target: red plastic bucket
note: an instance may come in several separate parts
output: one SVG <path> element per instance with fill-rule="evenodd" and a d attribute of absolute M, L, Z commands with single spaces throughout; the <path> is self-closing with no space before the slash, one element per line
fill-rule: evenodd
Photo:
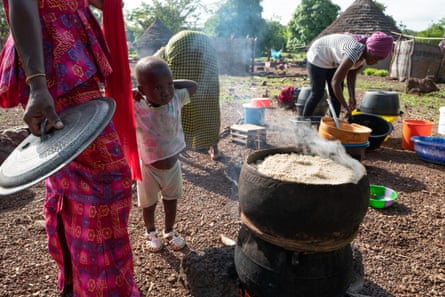
<path fill-rule="evenodd" d="M 255 98 L 251 99 L 251 105 L 255 107 L 266 108 L 271 107 L 271 102 L 269 98 Z"/>
<path fill-rule="evenodd" d="M 434 123 L 430 121 L 426 120 L 411 120 L 407 119 L 403 120 L 402 133 L 402 148 L 405 149 L 414 151 L 414 145 L 410 138 L 413 136 L 431 136 Z"/>

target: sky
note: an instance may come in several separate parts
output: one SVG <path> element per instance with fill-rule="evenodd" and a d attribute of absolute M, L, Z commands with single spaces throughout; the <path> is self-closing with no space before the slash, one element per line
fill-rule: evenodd
<path fill-rule="evenodd" d="M 434 23 L 437 23 L 440 19 L 445 18 L 445 10 L 442 9 L 444 0 L 428 0 L 424 1 L 414 0 L 378 0 L 378 2 L 386 6 L 385 13 L 393 17 L 398 25 L 402 24 L 408 29 L 416 31 L 421 31 L 426 29 Z M 268 20 L 272 18 L 280 21 L 285 26 L 291 18 L 295 10 L 302 1 L 296 0 L 262 0 L 263 12 L 263 18 Z M 335 4 L 339 5 L 342 11 L 346 10 L 355 0 L 330 0 Z M 126 9 L 131 9 L 137 7 L 141 2 L 145 2 L 149 3 L 149 0 L 124 0 Z M 222 1 L 214 0 L 201 0 L 202 3 L 211 7 L 215 7 Z"/>

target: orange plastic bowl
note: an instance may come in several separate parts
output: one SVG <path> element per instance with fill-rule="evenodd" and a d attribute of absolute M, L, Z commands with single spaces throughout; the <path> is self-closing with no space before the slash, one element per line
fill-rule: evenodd
<path fill-rule="evenodd" d="M 337 129 L 334 119 L 330 117 L 323 117 L 320 122 L 319 131 L 319 135 L 323 138 L 329 140 L 340 140 L 342 144 L 363 144 L 367 142 L 372 131 L 371 129 L 365 126 L 353 123 L 351 124 L 343 120 L 338 119 L 340 127 Z"/>

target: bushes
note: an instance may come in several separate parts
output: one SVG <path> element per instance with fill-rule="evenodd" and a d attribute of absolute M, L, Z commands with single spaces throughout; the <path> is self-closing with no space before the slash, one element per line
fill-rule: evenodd
<path fill-rule="evenodd" d="M 387 70 L 371 68 L 367 68 L 363 71 L 364 75 L 372 75 L 377 76 L 384 77 L 388 75 L 388 71 Z"/>

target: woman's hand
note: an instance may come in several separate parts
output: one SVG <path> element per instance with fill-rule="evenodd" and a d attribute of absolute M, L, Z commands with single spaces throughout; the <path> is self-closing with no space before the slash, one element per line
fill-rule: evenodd
<path fill-rule="evenodd" d="M 345 120 L 347 121 L 351 118 L 352 114 L 352 110 L 351 109 L 347 109 L 346 112 L 345 116 Z"/>
<path fill-rule="evenodd" d="M 356 108 L 357 103 L 355 98 L 349 98 L 349 106 L 351 110 L 355 110 Z"/>
<path fill-rule="evenodd" d="M 41 136 L 40 126 L 46 118 L 48 121 L 44 131 L 48 131 L 53 128 L 58 129 L 63 129 L 63 124 L 61 120 L 57 114 L 55 110 L 54 101 L 46 86 L 42 87 L 36 87 L 31 84 L 31 92 L 28 103 L 26 107 L 23 119 L 29 127 L 31 133 L 36 136 Z"/>

